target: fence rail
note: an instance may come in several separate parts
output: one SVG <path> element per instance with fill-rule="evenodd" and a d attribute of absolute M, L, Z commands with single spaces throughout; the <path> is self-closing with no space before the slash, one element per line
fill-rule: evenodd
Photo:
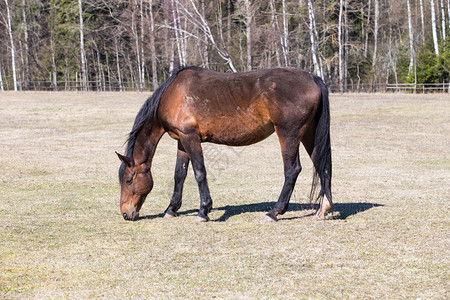
<path fill-rule="evenodd" d="M 19 90 L 24 91 L 147 91 L 154 90 L 150 83 L 146 82 L 142 83 L 138 82 L 124 82 L 112 81 L 105 83 L 94 81 L 87 82 L 87 86 L 83 86 L 82 82 L 78 81 L 60 81 L 56 82 L 48 81 L 29 81 L 25 82 L 19 82 Z M 412 84 L 374 84 L 360 83 L 358 84 L 347 84 L 344 89 L 345 93 L 351 92 L 354 93 L 379 93 L 399 92 L 422 93 L 432 92 L 437 93 L 450 93 L 450 83 Z M 329 86 L 331 92 L 335 93 L 339 93 L 340 91 L 339 87 L 331 83 Z M 5 90 L 12 88 L 6 86 Z"/>
<path fill-rule="evenodd" d="M 450 93 L 450 83 L 440 83 L 420 84 L 416 84 L 413 83 L 409 84 L 389 84 L 385 87 L 387 91 L 391 90 L 398 91 L 409 91 L 425 93 L 425 92 L 430 91 L 437 92 Z"/>
<path fill-rule="evenodd" d="M 344 88 L 344 92 L 360 92 L 375 93 L 380 92 L 384 93 L 389 92 L 401 92 L 422 93 L 433 92 L 438 93 L 450 93 L 450 83 L 441 83 L 419 84 L 410 83 L 404 84 L 370 84 L 362 83 L 360 84 L 347 84 L 346 88 Z M 339 88 L 332 84 L 330 87 L 331 92 L 340 92 Z"/>
<path fill-rule="evenodd" d="M 88 81 L 85 87 L 82 82 L 78 81 L 57 81 L 56 83 L 51 81 L 29 81 L 25 82 L 19 82 L 19 89 L 23 91 L 147 91 L 151 90 L 151 85 L 147 82 L 142 83 L 140 82 L 124 82 L 112 81 L 105 83 L 100 82 L 96 81 Z"/>

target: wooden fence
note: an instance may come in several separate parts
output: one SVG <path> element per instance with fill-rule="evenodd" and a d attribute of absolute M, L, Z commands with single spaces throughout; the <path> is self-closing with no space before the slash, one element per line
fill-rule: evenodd
<path fill-rule="evenodd" d="M 49 81 L 29 81 L 25 82 L 21 82 L 18 89 L 25 91 L 148 91 L 152 89 L 152 88 L 148 82 L 141 83 L 139 82 L 125 82 L 111 81 L 107 83 L 103 84 L 102 82 L 94 81 L 88 81 L 86 86 L 83 86 L 83 83 L 79 81 L 57 81 L 56 83 Z"/>
<path fill-rule="evenodd" d="M 392 92 L 415 93 L 450 93 L 450 83 L 442 83 L 420 84 L 413 84 L 415 83 L 407 84 L 347 84 L 346 88 L 343 89 L 345 93 L 351 92 L 358 93 L 385 93 Z M 338 93 L 340 92 L 339 87 L 332 85 L 329 87 L 331 92 Z"/>
<path fill-rule="evenodd" d="M 431 92 L 435 92 L 450 93 L 450 83 L 440 83 L 420 84 L 416 84 L 412 83 L 410 84 L 388 84 L 386 87 L 386 91 L 405 92 L 422 93 Z"/>

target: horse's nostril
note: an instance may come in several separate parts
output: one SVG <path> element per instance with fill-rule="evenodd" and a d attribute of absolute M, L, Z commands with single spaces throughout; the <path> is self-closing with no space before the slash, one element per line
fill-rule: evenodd
<path fill-rule="evenodd" d="M 126 212 L 123 213 L 123 217 L 126 221 L 127 220 L 127 216 L 128 217 Z"/>

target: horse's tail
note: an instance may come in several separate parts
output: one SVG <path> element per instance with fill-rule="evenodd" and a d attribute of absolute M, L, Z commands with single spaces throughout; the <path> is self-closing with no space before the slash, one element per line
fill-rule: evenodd
<path fill-rule="evenodd" d="M 309 200 L 314 201 L 325 196 L 329 199 L 330 205 L 332 202 L 331 188 L 332 168 L 331 146 L 330 139 L 330 113 L 328 93 L 328 89 L 326 85 L 320 77 L 314 75 L 313 78 L 315 82 L 321 89 L 321 101 L 315 117 L 317 121 L 317 125 L 315 135 L 315 139 L 314 148 L 311 157 L 314 167 L 313 181 Z M 316 189 L 320 178 L 321 188 L 319 195 L 316 198 Z"/>

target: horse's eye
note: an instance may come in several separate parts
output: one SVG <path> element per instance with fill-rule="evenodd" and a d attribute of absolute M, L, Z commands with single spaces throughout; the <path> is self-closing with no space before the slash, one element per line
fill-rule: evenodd
<path fill-rule="evenodd" d="M 132 183 L 132 178 L 131 178 L 127 180 L 126 179 L 126 184 L 129 185 L 133 184 Z"/>

